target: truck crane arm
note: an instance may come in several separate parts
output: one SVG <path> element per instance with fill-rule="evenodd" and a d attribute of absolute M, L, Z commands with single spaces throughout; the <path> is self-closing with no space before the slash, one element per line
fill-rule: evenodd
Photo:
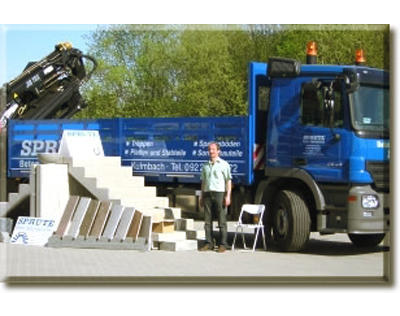
<path fill-rule="evenodd" d="M 55 46 L 55 50 L 40 61 L 29 63 L 22 73 L 17 77 L 5 85 L 6 97 L 6 104 L 4 110 L 0 109 L 0 129 L 5 127 L 10 119 L 31 120 L 46 119 L 69 118 L 86 106 L 79 90 L 81 85 L 88 80 L 97 66 L 96 60 L 92 57 L 84 54 L 69 43 L 61 43 Z M 92 66 L 89 72 L 86 71 L 86 62 L 91 61 Z"/>

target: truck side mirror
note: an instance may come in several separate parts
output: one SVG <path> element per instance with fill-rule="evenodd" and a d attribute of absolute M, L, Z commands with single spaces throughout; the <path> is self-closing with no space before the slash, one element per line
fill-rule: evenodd
<path fill-rule="evenodd" d="M 268 63 L 267 76 L 273 78 L 280 78 L 295 77 L 299 75 L 300 73 L 300 68 L 301 66 L 300 62 L 294 59 L 275 57 L 270 57 Z"/>
<path fill-rule="evenodd" d="M 345 71 L 344 79 L 346 91 L 349 93 L 351 93 L 355 91 L 359 88 L 359 81 L 356 73 L 348 71 L 347 70 L 347 74 Z"/>
<path fill-rule="evenodd" d="M 334 111 L 335 102 L 334 99 L 334 92 L 328 87 L 324 86 L 322 89 L 323 97 L 323 109 L 325 120 L 324 120 L 326 125 L 327 125 L 331 128 L 333 127 Z"/>
<path fill-rule="evenodd" d="M 324 121 L 328 124 L 327 125 L 331 130 L 333 138 L 336 142 L 340 140 L 340 134 L 334 133 L 333 129 L 334 125 L 335 117 L 335 92 L 333 86 L 334 86 L 334 82 L 333 80 L 329 86 L 324 86 L 322 89 L 323 95 L 324 113 L 326 113 L 326 117 L 327 121 Z"/>

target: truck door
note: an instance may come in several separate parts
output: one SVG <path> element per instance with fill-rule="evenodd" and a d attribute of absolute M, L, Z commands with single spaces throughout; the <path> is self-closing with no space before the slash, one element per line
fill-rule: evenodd
<path fill-rule="evenodd" d="M 252 62 L 249 65 L 249 110 L 248 114 L 249 124 L 248 122 L 249 130 L 248 132 L 249 146 L 248 158 L 250 162 L 250 167 L 248 171 L 249 177 L 249 183 L 253 183 L 254 177 L 263 177 L 266 159 L 266 153 L 267 121 L 270 109 L 270 102 L 271 82 L 267 76 L 267 64 Z"/>
<path fill-rule="evenodd" d="M 320 86 L 317 85 L 314 77 L 314 82 L 311 78 L 303 80 L 298 87 L 300 96 L 299 119 L 298 127 L 295 129 L 293 153 L 293 166 L 305 169 L 319 182 L 343 182 L 346 177 L 344 165 L 344 150 L 346 150 L 346 142 L 344 128 L 345 124 L 344 111 L 344 99 L 340 85 L 336 85 L 334 89 L 334 106 L 333 110 L 328 110 L 326 101 L 324 103 L 324 93 Z M 330 80 L 319 80 L 320 83 L 329 84 Z"/>
<path fill-rule="evenodd" d="M 253 168 L 255 172 L 264 172 L 265 164 L 266 156 L 265 158 L 266 149 L 265 145 L 266 141 L 267 125 L 267 120 L 269 108 L 270 90 L 270 82 L 266 76 L 257 76 L 256 82 L 257 86 L 256 101 L 255 130 L 255 142 L 253 150 Z"/>

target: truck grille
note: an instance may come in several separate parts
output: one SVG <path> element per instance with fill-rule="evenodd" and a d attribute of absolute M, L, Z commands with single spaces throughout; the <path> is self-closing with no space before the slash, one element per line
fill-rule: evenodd
<path fill-rule="evenodd" d="M 367 170 L 371 175 L 373 179 L 376 190 L 379 191 L 389 192 L 390 175 L 389 168 L 389 162 L 367 162 Z"/>

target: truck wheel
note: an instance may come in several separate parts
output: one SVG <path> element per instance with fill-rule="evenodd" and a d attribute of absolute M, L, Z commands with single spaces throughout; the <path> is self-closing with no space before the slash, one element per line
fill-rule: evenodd
<path fill-rule="evenodd" d="M 374 247 L 376 246 L 384 239 L 385 235 L 384 233 L 380 234 L 348 234 L 349 238 L 355 246 L 360 247 Z"/>
<path fill-rule="evenodd" d="M 272 208 L 272 226 L 273 238 L 280 250 L 285 251 L 298 251 L 304 248 L 309 238 L 311 221 L 307 205 L 300 195 L 292 191 L 287 190 L 283 190 L 278 193 Z"/>

